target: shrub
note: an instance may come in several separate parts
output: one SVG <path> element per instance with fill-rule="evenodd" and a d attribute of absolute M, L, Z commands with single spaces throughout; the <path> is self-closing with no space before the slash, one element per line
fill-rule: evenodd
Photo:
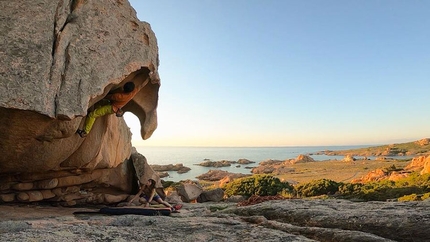
<path fill-rule="evenodd" d="M 412 185 L 420 187 L 425 190 L 430 191 L 430 174 L 425 174 L 421 175 L 417 172 L 413 172 L 415 173 L 412 173 L 407 177 L 396 182 L 396 186 L 401 187 L 410 186 Z"/>
<path fill-rule="evenodd" d="M 384 201 L 391 198 L 395 198 L 397 197 L 393 197 L 393 193 L 394 183 L 389 181 L 383 181 L 379 182 L 374 182 L 363 185 L 360 192 L 357 196 L 358 198 L 363 199 L 369 201 L 369 200 L 378 201 Z"/>
<path fill-rule="evenodd" d="M 174 185 L 175 182 L 171 181 L 163 181 L 162 179 L 162 184 L 164 189 L 165 189 L 173 185 Z"/>
<path fill-rule="evenodd" d="M 424 195 L 420 198 L 423 200 L 430 199 L 430 193 L 427 193 L 423 194 Z"/>
<path fill-rule="evenodd" d="M 360 183 L 343 183 L 345 184 L 340 184 L 338 188 L 338 191 L 340 195 L 346 198 L 349 198 L 358 197 L 361 192 L 362 188 L 364 185 Z"/>
<path fill-rule="evenodd" d="M 421 201 L 420 197 L 416 194 L 412 194 L 410 195 L 406 195 L 402 197 L 398 198 L 398 201 L 404 201 L 402 202 L 409 201 Z"/>
<path fill-rule="evenodd" d="M 237 179 L 229 183 L 224 187 L 225 193 L 228 196 L 238 195 L 249 196 L 255 195 L 262 196 L 276 195 L 285 192 L 289 193 L 289 192 L 293 191 L 293 187 L 287 182 L 282 182 L 279 178 L 269 175 L 254 175 L 254 176 Z"/>
<path fill-rule="evenodd" d="M 321 179 L 319 180 L 315 180 L 311 182 L 299 185 L 295 187 L 298 196 L 305 197 L 333 194 L 337 192 L 339 187 L 342 184 L 331 180 L 325 179 Z"/>
<path fill-rule="evenodd" d="M 399 171 L 403 169 L 401 168 L 397 168 L 393 163 L 393 165 L 383 168 L 383 171 L 386 173 L 390 173 L 394 171 Z"/>
<path fill-rule="evenodd" d="M 413 198 L 414 194 L 422 194 L 430 191 L 430 174 L 422 175 L 417 174 L 419 173 L 413 173 L 408 177 L 404 178 L 394 182 L 394 181 L 385 180 L 377 182 L 368 183 L 364 184 L 344 184 L 339 187 L 339 193 L 346 198 L 356 198 L 363 199 L 369 201 L 369 200 L 384 201 L 388 199 L 393 199 L 402 197 L 402 199 L 409 200 L 416 199 Z"/>

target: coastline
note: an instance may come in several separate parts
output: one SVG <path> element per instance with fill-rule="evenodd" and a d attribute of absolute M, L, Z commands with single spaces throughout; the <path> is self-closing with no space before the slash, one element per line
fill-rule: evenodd
<path fill-rule="evenodd" d="M 371 160 L 372 162 L 360 168 L 356 173 L 352 174 L 345 169 L 340 172 L 351 175 L 342 179 L 335 178 L 334 180 L 344 180 L 350 177 L 354 179 L 374 169 L 382 168 L 393 165 L 400 168 L 405 166 L 405 161 L 409 161 L 416 156 L 426 155 L 430 154 L 430 140 L 426 138 L 420 140 L 406 143 L 368 146 L 370 145 L 314 146 L 277 146 L 255 147 L 210 147 L 204 146 L 200 147 L 176 146 L 164 146 L 150 147 L 140 146 L 136 147 L 137 151 L 146 157 L 149 165 L 170 165 L 180 164 L 191 169 L 188 172 L 179 174 L 174 171 L 167 171 L 168 177 L 162 178 L 167 181 L 196 180 L 198 176 L 208 173 L 211 170 L 222 170 L 232 173 L 251 174 L 251 168 L 258 167 L 261 162 L 269 160 L 282 160 L 294 159 L 301 155 L 308 155 L 317 162 L 337 161 L 341 161 L 347 156 L 351 156 L 358 160 Z M 256 163 L 244 166 L 243 165 L 224 167 L 203 167 L 196 165 L 205 161 L 237 161 L 241 159 L 246 159 Z M 317 174 L 323 173 L 329 176 L 333 176 L 323 170 L 316 171 L 319 165 L 311 165 L 315 167 L 308 167 L 307 169 L 314 170 L 314 177 L 321 177 Z M 287 177 L 295 176 L 299 183 L 304 179 L 298 174 L 290 173 L 282 176 Z M 383 163 L 379 164 L 376 162 L 382 159 Z M 400 163 L 389 163 L 396 160 Z M 328 170 L 333 170 L 333 167 L 327 167 Z M 343 163 L 339 164 L 348 167 Z"/>

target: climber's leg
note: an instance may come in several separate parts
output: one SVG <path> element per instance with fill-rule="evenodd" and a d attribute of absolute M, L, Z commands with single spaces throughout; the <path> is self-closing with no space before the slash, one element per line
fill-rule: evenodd
<path fill-rule="evenodd" d="M 96 109 L 89 113 L 86 119 L 84 129 L 83 131 L 87 134 L 90 132 L 94 123 L 97 118 L 106 115 L 115 113 L 114 112 L 112 106 L 113 105 L 107 104 L 109 105 L 102 106 Z"/>

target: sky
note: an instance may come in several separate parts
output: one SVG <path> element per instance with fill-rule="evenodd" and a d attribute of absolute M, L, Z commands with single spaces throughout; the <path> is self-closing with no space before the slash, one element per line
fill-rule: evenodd
<path fill-rule="evenodd" d="M 134 114 L 126 113 L 125 118 L 133 133 L 132 142 L 134 146 L 219 146 L 224 147 L 354 145 L 370 145 L 408 142 L 430 137 L 430 19 L 429 15 L 430 1 L 404 0 L 329 1 L 251 0 L 160 0 L 154 1 L 132 0 L 131 4 L 136 11 L 139 19 L 149 23 L 157 38 L 159 50 L 161 87 L 159 92 L 158 113 L 158 128 L 147 141 L 140 138 L 140 126 Z"/>

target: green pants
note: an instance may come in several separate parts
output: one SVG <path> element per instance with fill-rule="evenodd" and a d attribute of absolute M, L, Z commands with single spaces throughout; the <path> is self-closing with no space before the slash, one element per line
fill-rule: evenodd
<path fill-rule="evenodd" d="M 87 115 L 84 128 L 84 131 L 88 134 L 91 130 L 94 123 L 97 118 L 105 115 L 112 114 L 114 113 L 112 105 L 108 104 L 109 105 L 102 106 L 94 110 Z"/>

